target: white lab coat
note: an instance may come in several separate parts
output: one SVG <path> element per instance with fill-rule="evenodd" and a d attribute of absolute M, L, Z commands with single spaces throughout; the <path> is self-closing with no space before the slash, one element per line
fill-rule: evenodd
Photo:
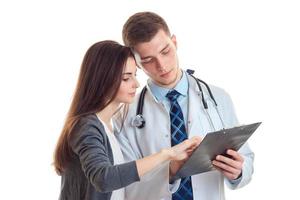
<path fill-rule="evenodd" d="M 136 111 L 139 95 L 137 95 L 135 102 L 131 104 L 122 131 L 116 134 L 126 161 L 138 159 L 157 152 L 163 148 L 171 147 L 169 112 L 162 103 L 158 103 L 148 88 L 144 101 L 143 116 L 146 122 L 145 128 L 139 129 L 131 125 L 132 120 L 136 115 Z M 213 171 L 192 176 L 193 195 L 195 200 L 221 200 L 225 199 L 224 192 L 224 180 L 231 189 L 235 189 L 244 186 L 250 181 L 253 170 L 253 163 L 254 155 L 246 143 L 239 151 L 243 156 L 245 161 L 243 167 L 242 176 L 238 182 L 234 183 L 228 181 L 219 171 Z M 147 200 L 171 199 L 172 192 L 176 191 L 179 185 L 179 181 L 172 185 L 169 185 L 169 169 L 167 162 L 141 178 L 141 181 L 132 184 L 126 188 L 126 200 L 136 200 L 140 199 Z M 187 124 L 188 136 L 190 138 L 196 135 L 203 137 L 209 132 L 214 131 L 209 122 L 203 107 L 199 90 L 195 80 L 190 76 L 188 76 L 189 85 L 188 126 Z M 211 86 L 211 90 L 218 104 L 218 108 L 221 116 L 225 124 L 226 128 L 237 126 L 238 123 L 231 99 L 225 91 L 217 87 Z M 208 104 L 208 112 L 212 120 L 214 125 L 217 130 L 223 128 L 213 103 L 207 91 L 203 84 L 204 96 Z M 120 125 L 120 118 L 116 117 L 115 124 L 117 132 L 119 131 Z"/>

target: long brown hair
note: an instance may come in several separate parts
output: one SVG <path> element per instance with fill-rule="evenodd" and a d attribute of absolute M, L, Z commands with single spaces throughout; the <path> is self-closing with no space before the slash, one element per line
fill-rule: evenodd
<path fill-rule="evenodd" d="M 60 136 L 54 153 L 54 166 L 56 171 L 59 175 L 62 174 L 65 168 L 70 161 L 72 156 L 72 152 L 69 145 L 69 140 L 73 133 L 74 127 L 80 119 L 84 116 L 98 112 L 105 108 L 108 104 L 112 102 L 116 96 L 122 80 L 123 69 L 128 58 L 133 56 L 129 48 L 121 45 L 116 42 L 107 40 L 108 41 L 102 41 L 94 44 L 87 50 L 82 63 L 78 80 L 73 99 Z"/>

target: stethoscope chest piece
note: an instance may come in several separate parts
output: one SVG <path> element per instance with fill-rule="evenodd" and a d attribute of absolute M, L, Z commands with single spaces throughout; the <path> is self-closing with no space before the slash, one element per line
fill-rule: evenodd
<path fill-rule="evenodd" d="M 145 125 L 145 121 L 142 115 L 140 114 L 136 115 L 133 119 L 132 118 L 131 125 L 140 129 L 144 127 Z"/>

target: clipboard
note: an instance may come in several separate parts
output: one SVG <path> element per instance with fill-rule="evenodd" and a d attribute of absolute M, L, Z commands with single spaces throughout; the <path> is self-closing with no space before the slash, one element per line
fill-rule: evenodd
<path fill-rule="evenodd" d="M 205 136 L 200 144 L 196 149 L 191 156 L 185 163 L 178 171 L 174 177 L 172 177 L 172 181 L 181 178 L 193 175 L 210 171 L 215 170 L 211 162 L 218 155 L 225 155 L 227 149 L 239 150 L 243 144 L 244 144 L 260 125 L 263 122 L 258 122 L 253 124 L 238 126 L 233 128 L 225 129 L 221 129 L 221 130 L 209 133 Z"/>

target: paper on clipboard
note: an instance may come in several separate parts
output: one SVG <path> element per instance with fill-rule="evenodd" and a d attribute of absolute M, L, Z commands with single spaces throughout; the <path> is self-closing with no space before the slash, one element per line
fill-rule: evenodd
<path fill-rule="evenodd" d="M 227 149 L 239 150 L 242 145 L 243 145 L 259 126 L 261 122 L 240 126 L 228 129 L 224 129 L 214 132 L 209 133 L 205 136 L 200 144 L 187 161 L 176 174 L 172 179 L 173 180 L 209 171 L 214 170 L 214 168 L 211 162 L 216 156 L 221 154 L 225 154 Z"/>

